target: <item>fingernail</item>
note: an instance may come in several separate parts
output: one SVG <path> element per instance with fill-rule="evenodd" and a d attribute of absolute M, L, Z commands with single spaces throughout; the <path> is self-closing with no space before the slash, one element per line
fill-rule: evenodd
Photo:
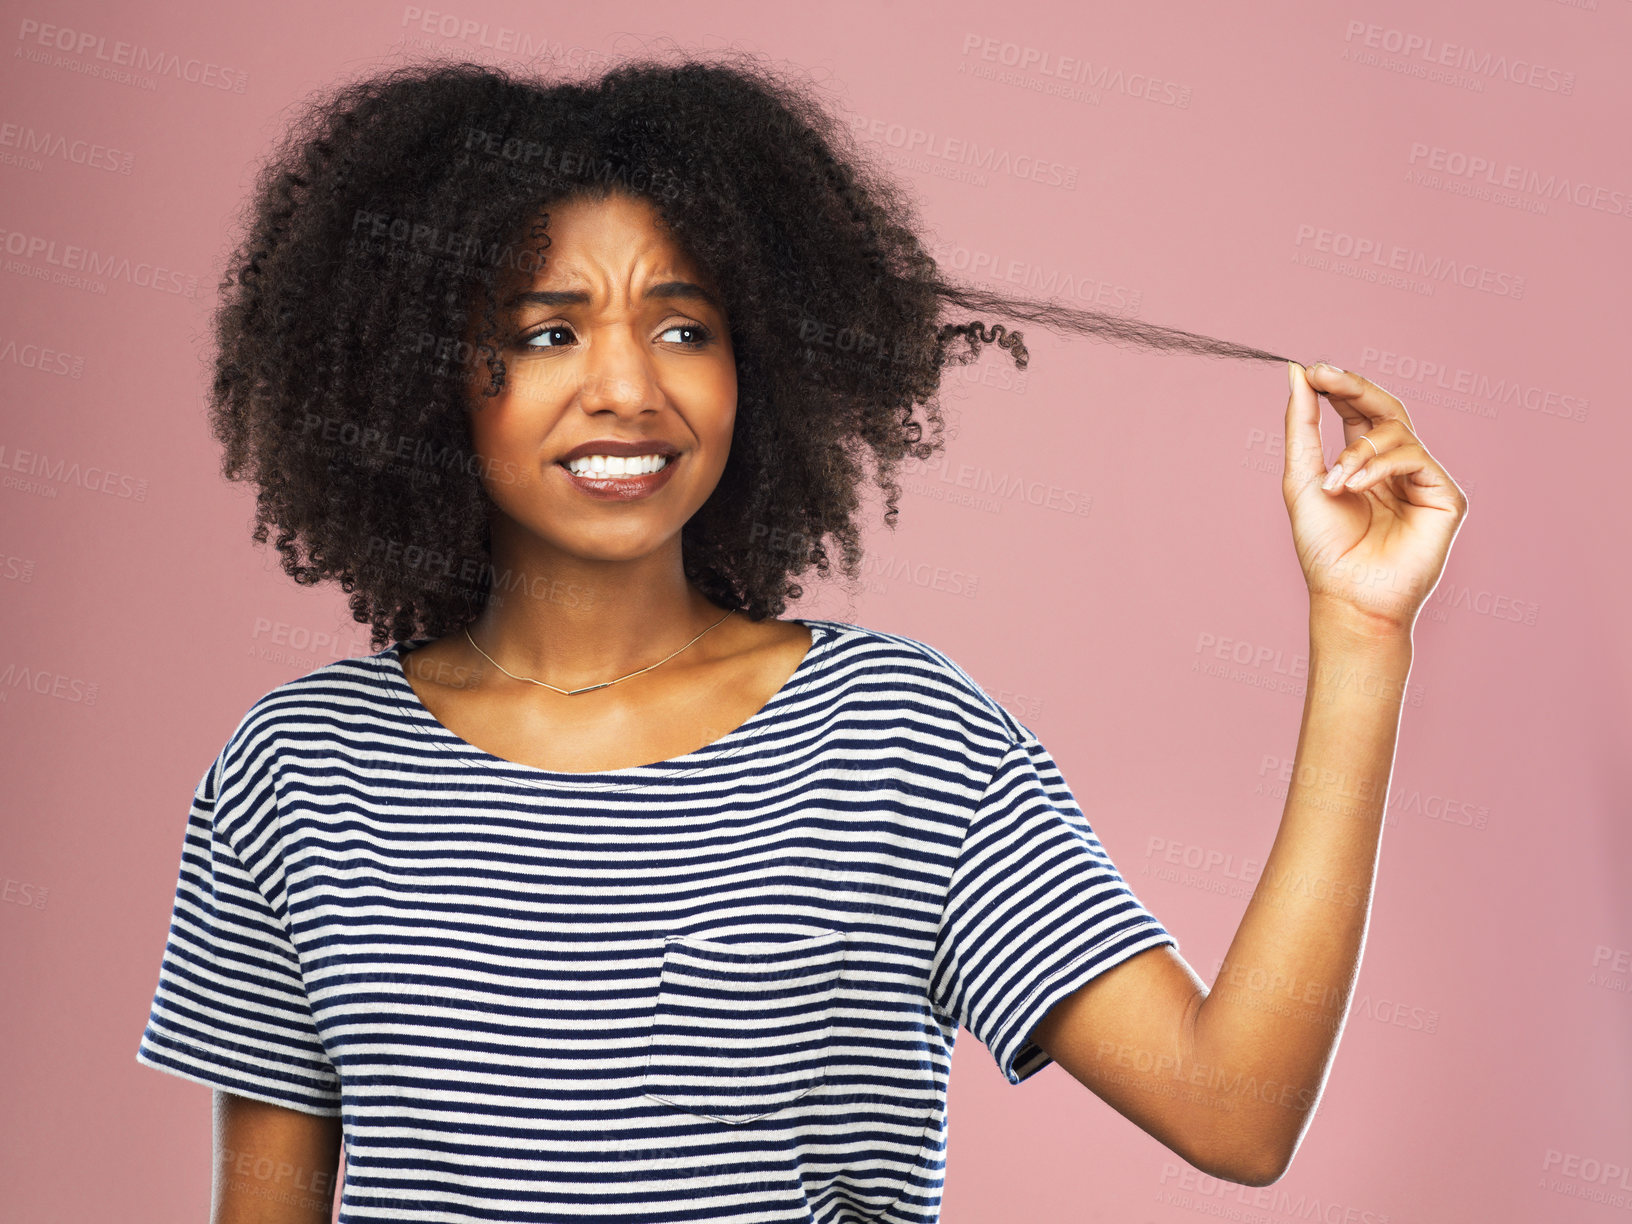
<path fill-rule="evenodd" d="M 1337 374 L 1341 374 L 1345 372 L 1342 369 L 1328 362 L 1323 361 L 1319 363 L 1332 373 Z"/>
<path fill-rule="evenodd" d="M 1367 470 L 1363 467 L 1354 472 L 1345 483 L 1346 486 L 1351 487 L 1356 485 L 1364 480 Z"/>
<path fill-rule="evenodd" d="M 1338 487 L 1342 480 L 1342 470 L 1340 465 L 1335 467 L 1329 472 L 1322 485 L 1323 489 L 1330 491 Z"/>
<path fill-rule="evenodd" d="M 1288 369 L 1289 388 L 1295 391 L 1297 384 L 1297 370 L 1294 362 L 1288 361 L 1287 365 Z"/>

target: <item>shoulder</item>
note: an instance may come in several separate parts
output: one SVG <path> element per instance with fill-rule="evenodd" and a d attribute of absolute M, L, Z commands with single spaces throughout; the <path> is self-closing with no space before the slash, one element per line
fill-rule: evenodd
<path fill-rule="evenodd" d="M 322 736 L 326 731 L 361 730 L 390 717 L 392 696 L 386 681 L 386 669 L 395 665 L 390 657 L 394 645 L 374 654 L 340 658 L 268 689 L 251 703 L 226 741 L 214 768 L 238 771 L 258 765 L 276 745 L 300 737 Z"/>
<path fill-rule="evenodd" d="M 956 734 L 998 747 L 1001 752 L 1028 735 L 1027 729 L 983 689 L 949 653 L 911 636 L 840 621 L 804 618 L 807 623 L 829 634 L 827 672 L 838 676 L 851 688 L 899 703 L 899 712 L 946 734 Z"/>

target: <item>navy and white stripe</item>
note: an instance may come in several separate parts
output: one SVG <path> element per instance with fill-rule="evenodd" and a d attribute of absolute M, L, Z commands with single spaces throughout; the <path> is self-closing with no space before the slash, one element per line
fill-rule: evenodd
<path fill-rule="evenodd" d="M 830 620 L 807 620 L 813 644 L 787 684 L 749 721 L 703 749 L 661 763 L 597 773 L 558 773 L 509 762 L 469 745 L 430 716 L 401 669 L 402 642 L 371 656 L 339 660 L 269 691 L 251 707 L 199 784 L 186 828 L 174 914 L 138 1062 L 215 1087 L 342 1121 L 348 1153 L 340 1221 L 916 1221 L 938 1219 L 946 1151 L 948 1070 L 960 1025 L 984 1043 L 1011 1084 L 1049 1064 L 1028 1033 L 1053 1003 L 1135 952 L 1177 942 L 1140 903 L 1105 853 L 1045 747 L 942 652 L 907 637 Z"/>

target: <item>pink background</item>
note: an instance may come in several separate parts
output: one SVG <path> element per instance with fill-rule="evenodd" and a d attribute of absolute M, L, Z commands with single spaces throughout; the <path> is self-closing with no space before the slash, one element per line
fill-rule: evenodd
<path fill-rule="evenodd" d="M 250 703 L 276 685 L 369 644 L 336 588 L 300 589 L 248 540 L 252 491 L 222 482 L 203 416 L 208 309 L 252 166 L 305 93 L 401 57 L 441 52 L 499 61 L 519 35 L 576 64 L 657 46 L 746 48 L 813 76 L 916 192 L 944 263 L 955 272 L 1360 370 L 1405 400 L 1425 442 L 1469 494 L 1472 510 L 1417 632 L 1373 917 L 1355 1003 L 1318 1117 L 1288 1176 L 1262 1191 L 1205 1179 L 1056 1068 L 1012 1089 L 968 1033 L 955 1060 L 946 1220 L 1534 1222 L 1624 1220 L 1632 1179 L 1632 926 L 1628 910 L 1627 422 L 1622 412 L 1632 189 L 1626 142 L 1632 3 L 1119 5 L 941 0 L 934 4 L 639 3 L 617 9 L 476 0 L 249 6 L 229 17 L 202 0 L 8 5 L 0 128 L 0 380 L 0 593 L 7 629 L 0 678 L 7 779 L 3 893 L 6 1219 L 160 1221 L 206 1218 L 210 1167 L 209 1092 L 134 1063 L 163 945 L 190 789 Z M 1279 488 L 1284 368 L 1120 349 L 1027 328 L 1034 364 L 1021 384 L 999 353 L 949 377 L 945 402 L 957 429 L 941 468 L 909 474 L 899 531 L 876 530 L 862 590 L 825 589 L 799 610 L 913 635 L 948 652 L 1050 746 L 1116 862 L 1210 982 L 1248 899 L 1222 855 L 1261 862 L 1273 840 L 1299 724 L 1307 606 Z M 29 22 L 217 65 L 243 92 L 166 76 L 132 83 L 79 72 Z M 161 266 L 164 284 L 64 285 L 35 239 Z M 1469 265 L 1469 279 L 1390 284 L 1336 258 L 1354 240 Z M 912 128 L 939 149 L 953 137 L 1062 167 L 1042 181 L 904 153 Z M 1540 66 L 1532 80 L 1430 65 L 1444 45 Z M 1075 97 L 1034 61 L 1041 51 L 1091 65 Z M 104 150 L 84 159 L 29 148 L 54 135 Z"/>

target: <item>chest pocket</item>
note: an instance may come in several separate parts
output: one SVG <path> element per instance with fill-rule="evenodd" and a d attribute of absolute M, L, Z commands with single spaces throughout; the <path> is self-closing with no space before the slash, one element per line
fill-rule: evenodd
<path fill-rule="evenodd" d="M 831 931 L 787 942 L 726 943 L 673 935 L 666 940 L 642 1088 L 645 1094 L 689 1112 L 738 1125 L 762 1117 L 808 1094 L 825 1079 L 832 1050 L 831 1038 L 846 950 L 844 932 Z"/>

